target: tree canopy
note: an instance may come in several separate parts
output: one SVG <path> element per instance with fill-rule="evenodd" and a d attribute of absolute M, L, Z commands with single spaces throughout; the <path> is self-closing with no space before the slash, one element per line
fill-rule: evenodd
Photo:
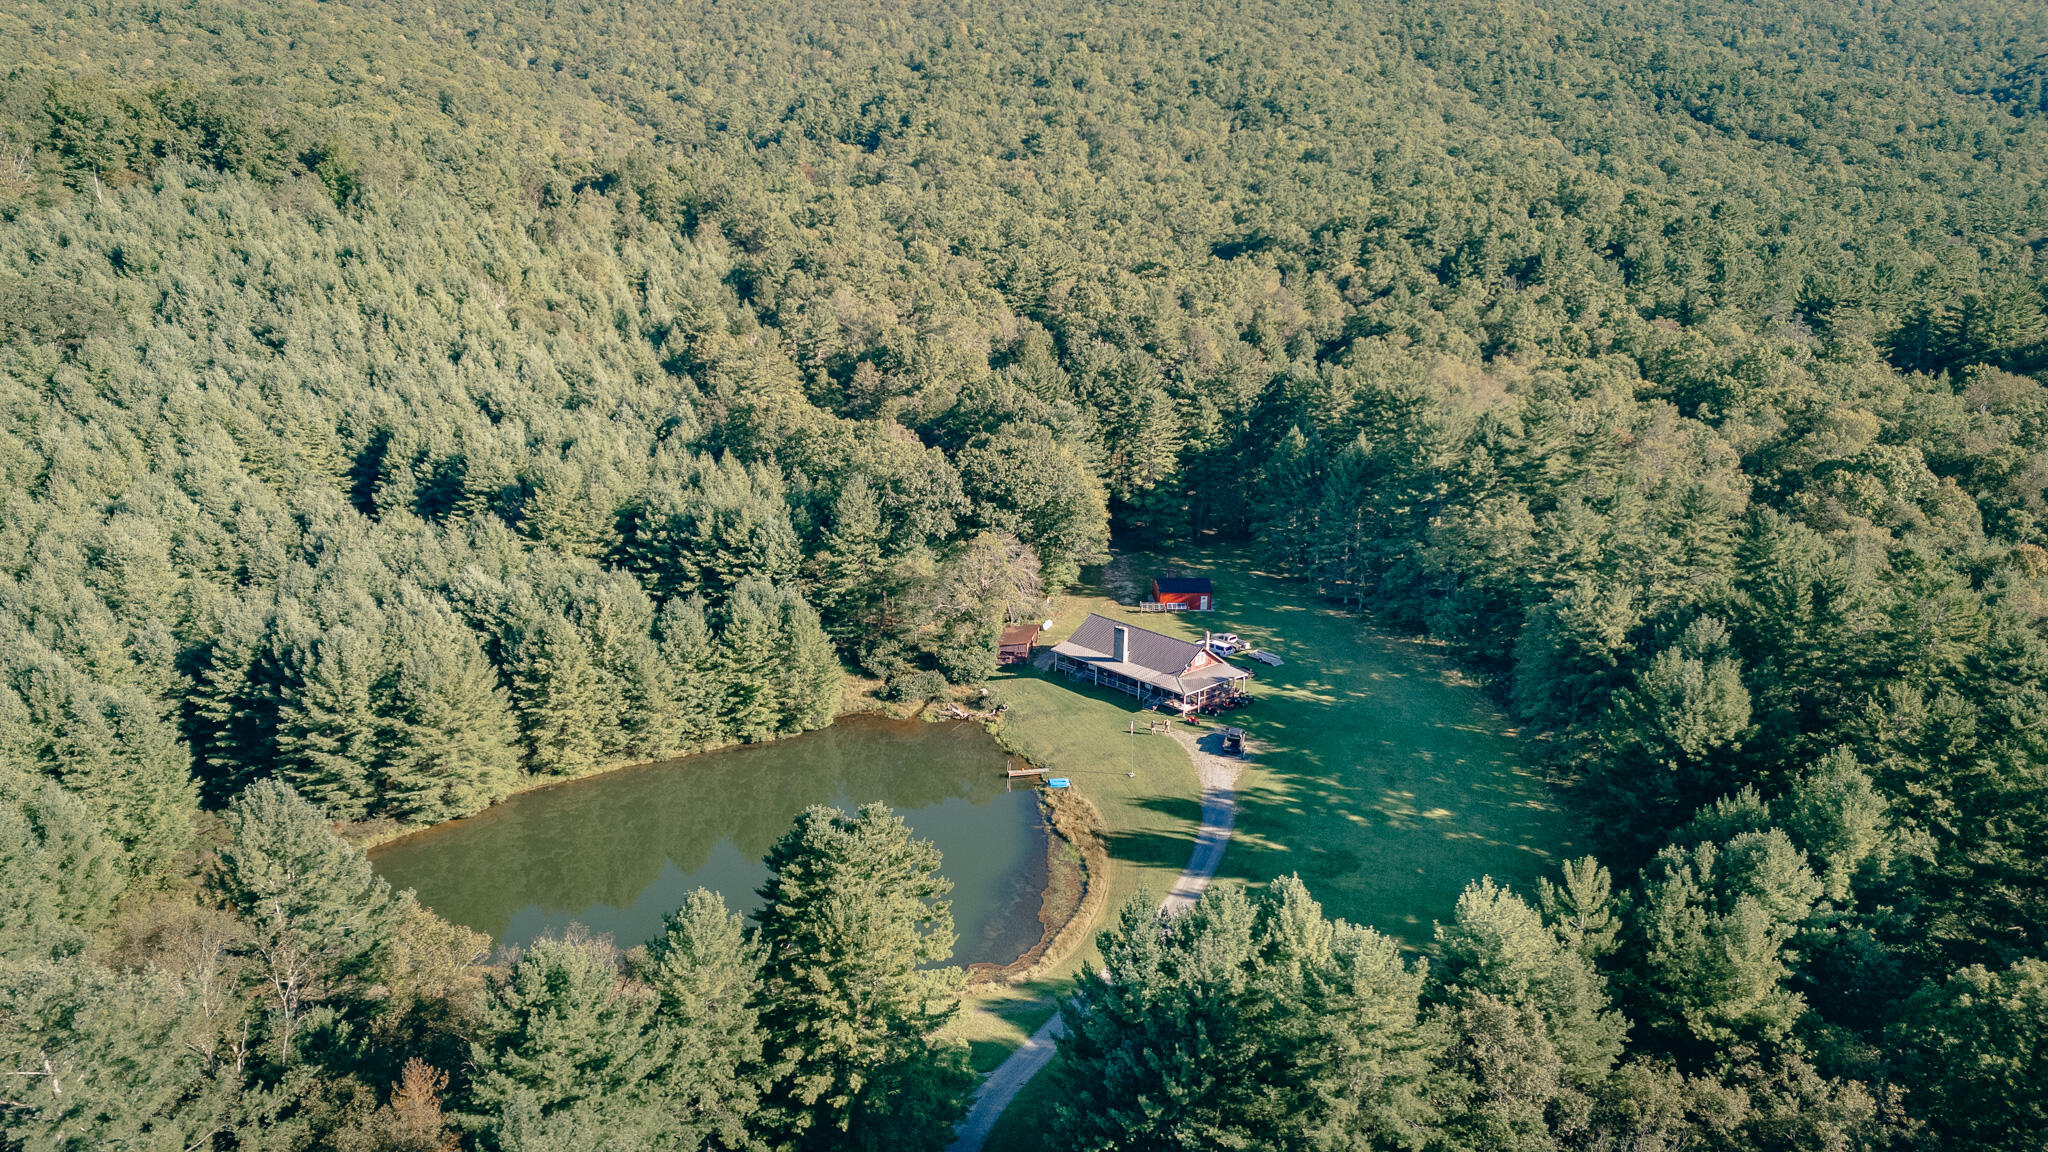
<path fill-rule="evenodd" d="M 1063 1121 L 1075 1141 L 1378 1141 L 1422 1147 L 2027 1148 L 2038 1127 L 2038 972 L 2048 948 L 2048 9 L 1999 1 L 1664 0 L 1018 3 L 680 0 L 670 6 L 216 0 L 96 9 L 27 0 L 0 12 L 0 1037 L 6 1147 L 488 1147 L 604 1139 L 930 1142 L 959 1101 L 958 1054 L 926 1041 L 950 997 L 921 968 L 945 951 L 932 867 L 881 815 L 806 818 L 807 851 L 893 868 L 843 910 L 799 897 L 748 932 L 693 904 L 644 958 L 575 939 L 479 966 L 476 942 L 381 887 L 344 838 L 475 814 L 520 786 L 829 724 L 851 673 L 915 702 L 992 675 L 995 636 L 1125 543 L 1232 540 L 1346 608 L 1439 641 L 1513 710 L 1600 843 L 1533 894 L 1475 881 L 1427 972 L 1288 889 L 1216 900 L 1158 937 L 1134 914 L 1109 935 L 1159 985 L 1084 985 L 1075 1042 L 1101 1062 L 1152 1043 L 1254 1069 L 1303 1046 L 1387 1065 L 1371 1090 L 1313 1062 L 1263 1100 L 1162 1067 L 1116 1066 L 1135 1095 Z M 797 981 L 795 950 L 844 915 L 884 946 L 889 1026 L 811 1050 L 752 988 Z M 519 1063 L 596 1036 L 641 1036 L 601 1072 L 646 1106 L 630 1128 Z M 668 1018 L 722 1022 L 725 1039 L 660 1037 Z M 1366 1020 L 1391 1020 L 1401 1054 L 1374 1056 Z"/>

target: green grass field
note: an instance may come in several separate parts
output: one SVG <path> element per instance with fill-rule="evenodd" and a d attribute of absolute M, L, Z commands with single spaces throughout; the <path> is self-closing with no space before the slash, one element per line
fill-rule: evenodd
<path fill-rule="evenodd" d="M 1464 885 L 1486 874 L 1528 893 L 1535 879 L 1578 851 L 1576 829 L 1552 797 L 1506 717 L 1431 644 L 1394 636 L 1316 599 L 1306 587 L 1257 570 L 1243 552 L 1217 549 L 1166 556 L 1131 555 L 1132 571 L 1141 576 L 1165 565 L 1213 579 L 1217 611 L 1152 615 L 1121 607 L 1101 593 L 1060 597 L 1048 643 L 1063 639 L 1090 610 L 1198 641 L 1203 631 L 1232 632 L 1287 661 L 1277 669 L 1240 657 L 1233 662 L 1255 672 L 1253 706 L 1230 714 L 1261 749 L 1240 778 L 1240 813 L 1218 880 L 1255 884 L 1298 872 L 1330 914 L 1374 927 L 1419 951 L 1431 951 L 1434 921 L 1448 918 Z M 1139 888 L 1162 894 L 1185 863 L 1198 820 L 1198 787 L 1192 765 L 1177 744 L 1164 737 L 1125 735 L 1135 702 L 1122 695 L 1076 689 L 1063 678 L 1027 672 L 1003 675 L 996 689 L 1012 706 L 1002 738 L 1028 758 L 1071 778 L 1102 809 L 1114 860 L 1111 909 Z M 1047 1094 L 1035 1080 L 999 1123 L 987 1147 L 998 1152 L 1036 1151 Z M 1039 997 L 1027 992 L 1004 1008 L 1019 1021 L 973 1023 L 978 1063 L 1023 1040 L 1022 1019 L 1042 1019 Z"/>
<path fill-rule="evenodd" d="M 1164 735 L 1129 735 L 1130 722 L 1160 719 L 1157 713 L 1139 712 L 1132 696 L 1078 687 L 1061 677 L 1024 669 L 1007 673 L 992 683 L 998 699 L 1011 705 L 998 730 L 998 739 L 1033 764 L 1065 778 L 1101 812 L 1113 861 L 1108 908 L 1113 909 L 1140 889 L 1163 897 L 1186 864 L 1200 821 L 1200 786 L 1193 764 L 1179 744 Z M 1086 957 L 1078 957 L 1066 967 L 1077 968 Z M 1068 630 L 1081 617 L 1061 621 Z"/>
<path fill-rule="evenodd" d="M 1511 722 L 1435 648 L 1426 642 L 1392 636 L 1315 598 L 1304 586 L 1264 573 L 1234 549 L 1131 559 L 1134 571 L 1167 564 L 1213 581 L 1218 609 L 1210 613 L 1142 614 L 1090 605 L 1158 631 L 1199 639 L 1202 631 L 1231 632 L 1287 661 L 1275 669 L 1240 656 L 1233 662 L 1254 672 L 1254 705 L 1231 715 L 1263 749 L 1240 779 L 1240 818 L 1219 877 L 1255 883 L 1298 872 L 1331 914 L 1377 928 L 1416 949 L 1429 950 L 1434 920 L 1448 918 L 1461 889 L 1484 874 L 1527 891 L 1536 878 L 1576 851 L 1577 834 L 1519 742 Z"/>

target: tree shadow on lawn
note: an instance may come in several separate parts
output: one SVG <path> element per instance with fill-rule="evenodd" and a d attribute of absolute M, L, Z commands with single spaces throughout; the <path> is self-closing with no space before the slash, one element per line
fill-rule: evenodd
<path fill-rule="evenodd" d="M 1134 801 L 1132 806 L 1189 821 L 1190 831 L 1134 830 L 1106 834 L 1103 838 L 1112 858 L 1119 864 L 1156 869 L 1175 876 L 1186 868 L 1197 840 L 1195 828 L 1199 820 L 1200 805 L 1169 797 L 1150 797 Z M 1150 892 L 1152 899 L 1164 898 L 1166 892 Z M 1224 855 L 1236 850 L 1237 843 L 1234 839 Z"/>
<path fill-rule="evenodd" d="M 1536 879 L 1571 851 L 1570 834 L 1543 781 L 1518 771 L 1507 757 L 1448 757 L 1391 742 L 1391 747 L 1372 747 L 1347 764 L 1326 764 L 1320 755 L 1274 746 L 1240 790 L 1238 826 L 1218 874 L 1256 884 L 1297 872 L 1333 915 L 1368 924 L 1426 951 L 1432 921 L 1448 918 L 1463 887 L 1486 874 L 1528 893 Z M 1256 736 L 1278 746 L 1287 736 L 1247 723 Z"/>
<path fill-rule="evenodd" d="M 1487 874 L 1529 893 L 1535 879 L 1574 853 L 1575 828 L 1542 775 L 1529 765 L 1516 727 L 1442 651 L 1424 640 L 1378 631 L 1369 620 L 1317 600 L 1312 590 L 1262 569 L 1242 549 L 1220 548 L 1172 557 L 1174 565 L 1218 581 L 1219 610 L 1200 624 L 1209 630 L 1230 630 L 1287 660 L 1281 667 L 1254 667 L 1254 706 L 1225 722 L 1244 727 L 1262 750 L 1241 780 L 1236 830 L 1218 876 L 1257 884 L 1297 872 L 1332 914 L 1373 926 L 1427 950 L 1432 920 L 1448 919 L 1464 885 Z"/>

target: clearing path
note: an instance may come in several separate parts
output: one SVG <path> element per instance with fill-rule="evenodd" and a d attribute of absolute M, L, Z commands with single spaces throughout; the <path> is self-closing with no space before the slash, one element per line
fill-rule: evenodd
<path fill-rule="evenodd" d="M 1221 732 L 1199 732 L 1177 723 L 1168 727 L 1171 734 L 1188 752 L 1197 769 L 1202 789 L 1202 819 L 1188 864 L 1161 905 L 1161 915 L 1176 915 L 1192 907 L 1214 876 L 1230 839 L 1237 811 L 1236 787 L 1243 760 L 1220 755 Z M 980 1152 L 996 1122 L 1026 1084 L 1052 1060 L 1064 1028 L 1062 1017 L 1057 1013 L 986 1077 L 969 1112 L 956 1129 L 956 1138 L 948 1152 Z"/>
<path fill-rule="evenodd" d="M 1161 905 L 1162 914 L 1178 914 L 1193 906 L 1214 876 L 1230 838 L 1237 811 L 1237 783 L 1243 760 L 1219 754 L 1223 739 L 1221 732 L 1198 732 L 1178 723 L 1169 726 L 1170 735 L 1187 750 L 1197 769 L 1202 789 L 1201 823 L 1188 865 Z"/>
<path fill-rule="evenodd" d="M 1043 1069 L 1056 1054 L 1058 1040 L 1064 1033 L 1063 1017 L 1057 1012 L 1002 1063 L 988 1073 L 976 1094 L 970 1110 L 956 1128 L 956 1138 L 947 1152 L 980 1152 L 997 1120 L 1030 1079 Z"/>

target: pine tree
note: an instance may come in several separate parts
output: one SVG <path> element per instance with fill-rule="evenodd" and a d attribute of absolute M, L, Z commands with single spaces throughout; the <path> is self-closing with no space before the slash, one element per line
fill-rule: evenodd
<path fill-rule="evenodd" d="M 611 715 L 601 730 L 609 734 L 603 755 L 614 761 L 655 759 L 674 755 L 683 749 L 681 723 L 677 715 L 673 674 L 661 655 L 654 633 L 655 607 L 639 586 L 631 580 L 616 578 L 601 584 L 581 612 L 582 631 L 590 638 L 593 659 L 599 669 Z"/>
<path fill-rule="evenodd" d="M 759 1026 L 759 954 L 749 938 L 742 918 L 728 912 L 721 897 L 699 888 L 666 921 L 663 934 L 650 944 L 641 976 L 659 999 L 654 1019 L 667 1038 L 661 1067 L 653 1073 L 665 1118 L 662 1146 L 686 1150 L 702 1148 L 745 1149 L 755 1145 L 752 1133 L 761 1095 L 760 1068 L 765 1041 Z"/>
<path fill-rule="evenodd" d="M 1846 901 L 1857 878 L 1867 865 L 1880 864 L 1889 853 L 1891 837 L 1886 803 L 1848 748 L 1837 748 L 1795 779 L 1789 793 L 1770 807 L 1789 836 L 1806 854 L 1819 874 L 1824 898 L 1837 903 Z"/>
<path fill-rule="evenodd" d="M 2048 962 L 2028 958 L 1998 972 L 1976 965 L 1957 972 L 1941 985 L 1929 985 L 1914 996 L 1890 1038 L 1904 1058 L 1899 1062 L 1916 1100 L 1915 1116 L 1924 1118 L 1939 1146 L 1996 1152 L 2033 1152 L 2048 1127 L 2048 1098 L 2040 1090 L 2048 1071 Z"/>
<path fill-rule="evenodd" d="M 1592 855 L 1564 862 L 1561 866 L 1562 884 L 1554 884 L 1547 878 L 1538 879 L 1539 905 L 1559 940 L 1590 963 L 1597 963 L 1617 946 L 1621 925 L 1615 913 L 1611 875 Z"/>
<path fill-rule="evenodd" d="M 1104 437 L 1109 450 L 1109 485 L 1111 494 L 1128 504 L 1171 480 L 1177 469 L 1181 445 L 1180 416 L 1171 397 L 1158 388 L 1144 388 L 1123 401 L 1112 413 Z"/>
<path fill-rule="evenodd" d="M 280 687 L 274 740 L 276 775 L 339 821 L 361 820 L 368 812 L 374 796 L 373 780 L 379 727 L 372 695 L 379 668 L 379 643 L 352 626 L 343 625 L 315 634 L 307 621 L 283 638 L 279 661 L 287 675 Z"/>
<path fill-rule="evenodd" d="M 538 775 L 574 776 L 596 768 L 602 743 L 601 730 L 606 720 L 605 694 L 586 639 L 565 616 L 552 611 L 518 625 L 508 645 L 512 655 L 511 682 L 513 707 L 520 726 L 528 771 Z"/>
<path fill-rule="evenodd" d="M 381 768 L 383 779 L 380 810 L 404 820 L 427 824 L 472 814 L 504 798 L 515 784 L 518 767 L 518 730 L 511 713 L 508 696 L 472 632 L 444 614 L 414 619 L 390 687 Z"/>
<path fill-rule="evenodd" d="M 256 679 L 256 665 L 264 650 L 268 626 L 262 614 L 251 605 L 238 604 L 219 622 L 217 634 L 205 645 L 187 708 L 195 716 L 205 793 L 211 803 L 225 802 L 273 764 L 276 698 Z"/>
<path fill-rule="evenodd" d="M 1712 617 L 1694 619 L 1675 643 L 1658 652 L 1636 676 L 1634 685 L 1616 692 L 1598 723 L 1605 754 L 1591 783 L 1594 802 L 1616 839 L 1652 840 L 1734 785 L 1727 758 L 1740 746 L 1751 725 L 1751 697 L 1743 681 L 1740 659 L 1731 652 L 1726 626 Z"/>
<path fill-rule="evenodd" d="M 26 1152 L 68 1152 L 83 1148 L 183 1149 L 205 1147 L 235 1119 L 236 1076 L 215 1066 L 198 988 L 158 969 L 114 973 L 79 958 L 60 960 L 17 960 L 0 966 L 0 1066 L 9 1072 L 0 1086 L 0 1145 Z"/>
<path fill-rule="evenodd" d="M 781 656 L 781 680 L 779 730 L 784 733 L 808 731 L 828 726 L 841 710 L 843 671 L 830 640 L 822 628 L 817 613 L 793 590 L 786 590 L 778 598 L 777 631 Z"/>
<path fill-rule="evenodd" d="M 76 954 L 109 914 L 126 885 L 125 861 L 119 847 L 102 831 L 85 805 L 52 780 L 29 778 L 0 765 L 0 960 Z"/>
<path fill-rule="evenodd" d="M 1804 1001 L 1786 986 L 1790 959 L 1787 946 L 1820 895 L 1820 885 L 1783 832 L 1772 830 L 1739 834 L 1724 846 L 1709 840 L 1688 849 L 1672 846 L 1662 851 L 1647 871 L 1635 926 L 1637 941 L 1628 966 L 1646 1022 L 1675 1047 L 1704 1056 L 1725 1053 L 1731 1043 L 1782 1044 L 1804 1012 Z"/>
<path fill-rule="evenodd" d="M 1407 970 L 1394 943 L 1369 930 L 1328 921 L 1297 879 L 1283 878 L 1255 902 L 1235 889 L 1212 888 L 1190 912 L 1161 923 L 1151 900 L 1140 896 L 1127 903 L 1100 943 L 1106 970 L 1085 977 L 1067 1015 L 1055 1138 L 1065 1148 L 1421 1148 L 1436 1125 L 1427 1087 L 1438 1044 L 1417 1017 L 1422 975 Z"/>
<path fill-rule="evenodd" d="M 575 465 L 553 461 L 536 470 L 527 487 L 527 495 L 521 506 L 521 531 L 529 537 L 568 556 L 593 557 L 603 555 L 614 546 L 613 509 L 604 507 Z"/>
<path fill-rule="evenodd" d="M 325 815 L 281 782 L 261 780 L 244 791 L 222 816 L 229 840 L 218 851 L 218 862 L 208 881 L 212 890 L 241 917 L 249 932 L 245 945 L 264 996 L 271 1004 L 278 1064 L 293 1063 L 295 1035 L 308 1005 L 350 989 L 387 934 L 391 909 L 389 886 L 373 872 L 364 852 L 335 836 Z"/>
<path fill-rule="evenodd" d="M 415 1056 L 404 1063 L 399 1081 L 392 1085 L 389 1101 L 354 1128 L 344 1128 L 335 1133 L 336 1152 L 458 1152 L 459 1140 L 442 1108 L 441 1096 L 448 1084 L 448 1075 Z"/>
<path fill-rule="evenodd" d="M 949 958 L 955 939 L 938 852 L 881 804 L 869 804 L 854 815 L 819 806 L 807 810 L 765 858 L 771 875 L 759 891 L 765 904 L 753 914 L 763 959 L 759 1006 L 773 1079 L 766 1103 L 769 1127 L 784 1146 L 795 1149 L 940 1149 L 948 1144 L 972 1083 L 964 1049 L 937 1036 L 956 1011 L 963 978 L 958 969 L 929 967 Z"/>
<path fill-rule="evenodd" d="M 20 765 L 36 765 L 84 802 L 95 820 L 122 846 L 131 875 L 156 877 L 190 844 L 197 790 L 191 778 L 189 754 L 157 704 L 132 687 L 97 685 L 74 666 L 25 637 L 9 642 L 25 664 L 11 686 L 0 682 L 0 716 L 13 720 L 4 741 Z"/>
<path fill-rule="evenodd" d="M 677 719 L 677 738 L 682 749 L 691 750 L 718 745 L 730 739 L 730 730 L 724 726 L 724 699 L 720 653 L 716 651 L 701 599 L 671 599 L 661 609 L 658 622 L 658 645 L 672 689 Z"/>
<path fill-rule="evenodd" d="M 781 664 L 786 655 L 780 647 L 773 589 L 757 582 L 745 582 L 735 589 L 725 606 L 717 644 L 723 693 L 719 712 L 721 726 L 736 739 L 750 743 L 773 738 L 778 732 L 782 720 Z"/>
<path fill-rule="evenodd" d="M 610 942 L 573 935 L 537 940 L 526 948 L 508 972 L 494 982 L 481 1008 L 481 1039 L 471 1046 L 470 1110 L 484 1146 L 502 1152 L 569 1152 L 574 1148 L 625 1149 L 648 1146 L 661 1122 L 649 1084 L 662 1062 L 662 1039 L 649 1025 L 655 1001 L 646 989 L 623 979 Z"/>
<path fill-rule="evenodd" d="M 856 474 L 845 483 L 833 502 L 829 528 L 814 561 L 818 603 L 834 634 L 852 639 L 877 624 L 888 589 L 885 581 L 889 571 L 884 552 L 887 536 L 878 504 L 864 475 Z"/>
<path fill-rule="evenodd" d="M 1436 936 L 1443 963 L 1432 973 L 1460 1005 L 1482 995 L 1494 1001 L 1478 1014 L 1504 1030 L 1515 1026 L 1510 1018 L 1524 1005 L 1532 1007 L 1545 1034 L 1543 1046 L 1558 1065 L 1560 1079 L 1574 1087 L 1587 1090 L 1606 1076 L 1621 1052 L 1628 1023 L 1610 1008 L 1605 983 L 1587 958 L 1565 944 L 1525 901 L 1487 878 L 1468 886 L 1459 898 L 1453 923 L 1437 925 Z"/>

